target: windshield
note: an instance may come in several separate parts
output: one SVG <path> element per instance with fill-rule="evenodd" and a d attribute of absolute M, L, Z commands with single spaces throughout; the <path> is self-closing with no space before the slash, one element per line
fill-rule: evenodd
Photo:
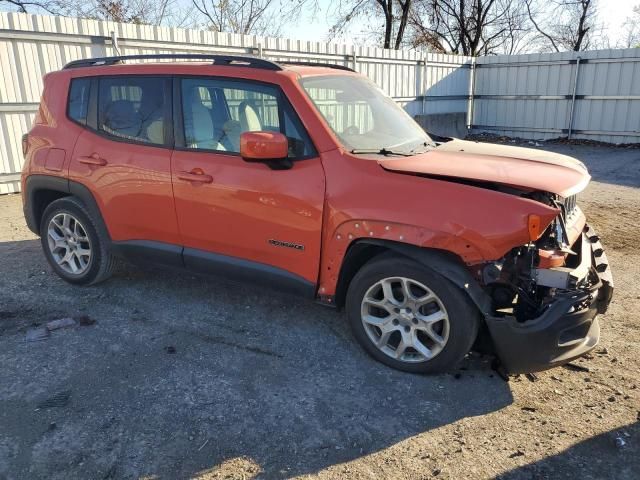
<path fill-rule="evenodd" d="M 353 151 L 364 150 L 373 152 L 381 150 L 397 152 L 412 153 L 433 142 L 422 128 L 398 105 L 367 78 L 348 75 L 308 77 L 301 79 L 302 86 L 328 124 L 346 148 Z"/>

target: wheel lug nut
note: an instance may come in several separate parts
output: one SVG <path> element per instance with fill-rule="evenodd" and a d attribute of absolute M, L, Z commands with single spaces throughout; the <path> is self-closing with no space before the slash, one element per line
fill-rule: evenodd
<path fill-rule="evenodd" d="M 412 321 L 413 324 L 418 324 L 418 320 L 415 318 L 413 318 Z"/>
<path fill-rule="evenodd" d="M 392 324 L 397 326 L 399 323 L 398 319 L 393 319 L 392 322 Z"/>

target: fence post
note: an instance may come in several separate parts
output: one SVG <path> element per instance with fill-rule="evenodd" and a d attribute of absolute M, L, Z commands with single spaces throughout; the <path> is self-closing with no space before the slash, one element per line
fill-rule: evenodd
<path fill-rule="evenodd" d="M 470 134 L 473 123 L 474 98 L 475 86 L 476 64 L 476 57 L 472 57 L 471 61 L 470 66 L 471 71 L 469 77 L 469 91 L 468 96 L 467 119 L 466 123 L 467 129 L 467 133 Z"/>
<path fill-rule="evenodd" d="M 354 71 L 357 71 L 357 65 L 358 63 L 356 51 L 357 46 L 353 45 L 352 50 L 352 55 L 353 65 L 352 67 Z"/>
<path fill-rule="evenodd" d="M 473 98 L 475 93 L 476 87 L 476 57 L 472 57 L 470 66 L 468 67 L 472 70 L 469 73 L 469 96 L 467 102 L 467 134 L 471 133 L 471 128 L 473 125 Z"/>
<path fill-rule="evenodd" d="M 573 84 L 572 98 L 571 102 L 569 119 L 568 134 L 568 140 L 570 140 L 572 135 L 573 120 L 575 103 L 576 95 L 577 85 L 579 74 L 579 68 L 581 59 L 582 58 L 578 56 L 576 60 L 576 66 Z"/>
<path fill-rule="evenodd" d="M 116 56 L 121 56 L 120 50 L 119 48 L 118 39 L 115 31 L 111 31 L 111 37 L 112 47 L 115 52 Z"/>
<path fill-rule="evenodd" d="M 427 71 L 427 56 L 425 55 L 422 62 L 423 66 L 423 71 L 421 84 L 422 108 L 422 116 L 426 115 L 426 93 Z"/>

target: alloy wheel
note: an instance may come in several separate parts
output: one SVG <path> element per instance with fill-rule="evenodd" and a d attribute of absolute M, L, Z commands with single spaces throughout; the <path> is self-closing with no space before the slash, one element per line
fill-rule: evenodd
<path fill-rule="evenodd" d="M 67 273 L 74 275 L 82 275 L 89 267 L 92 255 L 91 244 L 85 228 L 79 220 L 69 213 L 59 213 L 51 218 L 47 230 L 47 238 L 50 252 L 57 265 Z"/>
<path fill-rule="evenodd" d="M 431 360 L 443 350 L 449 338 L 449 316 L 440 298 L 424 284 L 406 277 L 389 277 L 378 281 L 367 290 L 361 302 L 361 319 L 368 337 L 381 352 L 396 360 L 413 363 Z"/>

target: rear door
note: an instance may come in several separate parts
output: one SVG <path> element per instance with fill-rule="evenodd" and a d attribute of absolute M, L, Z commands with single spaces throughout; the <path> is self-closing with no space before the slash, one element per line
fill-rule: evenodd
<path fill-rule="evenodd" d="M 296 281 L 313 289 L 318 275 L 325 180 L 320 159 L 302 125 L 278 87 L 254 81 L 216 78 L 185 78 L 175 78 L 174 97 L 174 110 L 177 120 L 175 133 L 176 145 L 172 161 L 173 186 L 179 225 L 183 243 L 185 263 L 192 268 L 216 270 L 253 278 L 262 277 L 276 283 L 280 280 L 295 288 Z M 264 163 L 246 162 L 239 155 L 240 134 L 244 131 L 279 130 L 289 138 L 292 169 L 274 170 Z"/>
<path fill-rule="evenodd" d="M 171 121 L 171 80 L 167 77 L 122 75 L 92 78 L 89 107 L 83 133 L 79 137 L 74 150 L 70 166 L 69 178 L 87 186 L 95 196 L 113 240 L 139 246 L 163 248 L 167 245 L 172 245 L 173 257 L 180 260 L 180 242 L 171 182 L 171 148 L 173 140 L 173 129 Z"/>

